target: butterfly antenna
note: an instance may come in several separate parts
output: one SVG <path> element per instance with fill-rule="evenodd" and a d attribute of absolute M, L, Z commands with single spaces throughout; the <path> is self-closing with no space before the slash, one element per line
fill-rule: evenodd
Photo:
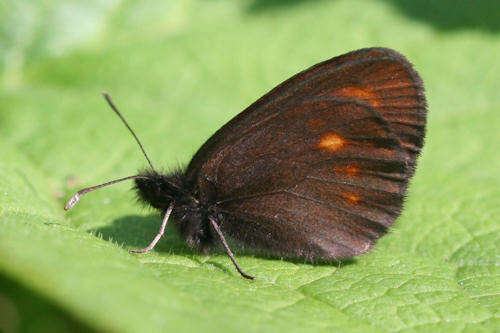
<path fill-rule="evenodd" d="M 143 153 L 153 171 L 156 172 L 155 168 L 154 168 L 152 163 L 141 143 L 140 141 L 134 132 L 115 105 L 109 94 L 105 91 L 102 92 L 102 93 L 104 97 L 110 106 L 111 108 L 119 117 L 131 133 L 135 139 Z"/>
<path fill-rule="evenodd" d="M 131 179 L 142 178 L 147 179 L 147 177 L 142 175 L 133 175 L 135 176 L 130 176 L 123 178 L 118 179 L 98 185 L 86 188 L 83 189 L 77 192 L 67 203 L 64 208 L 65 210 L 69 210 L 70 209 L 79 201 L 81 197 L 87 193 L 116 183 Z"/>

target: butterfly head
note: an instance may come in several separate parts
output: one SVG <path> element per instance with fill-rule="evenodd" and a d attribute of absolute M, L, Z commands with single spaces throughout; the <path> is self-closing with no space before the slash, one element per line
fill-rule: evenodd
<path fill-rule="evenodd" d="M 187 186 L 184 175 L 181 171 L 176 171 L 169 174 L 163 174 L 150 170 L 139 173 L 142 177 L 135 179 L 135 189 L 139 199 L 145 203 L 150 205 L 154 208 L 164 211 L 173 203 L 179 205 L 183 205 L 190 201 L 195 200 L 188 195 Z"/>

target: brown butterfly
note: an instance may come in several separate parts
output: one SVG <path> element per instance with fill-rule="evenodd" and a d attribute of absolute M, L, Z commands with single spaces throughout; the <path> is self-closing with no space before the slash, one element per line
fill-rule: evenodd
<path fill-rule="evenodd" d="M 219 129 L 197 152 L 186 169 L 166 175 L 157 173 L 139 141 L 106 93 L 106 99 L 133 134 L 151 166 L 151 170 L 79 191 L 64 208 L 69 209 L 87 192 L 127 179 L 134 179 L 138 197 L 163 213 L 164 217 L 159 233 L 147 248 L 131 252 L 147 252 L 152 250 L 163 234 L 170 215 L 174 216 L 175 224 L 190 246 L 203 250 L 214 247 L 218 239 L 243 277 L 252 278 L 239 267 L 226 241 L 226 236 L 242 245 L 284 257 L 300 257 L 308 260 L 349 258 L 369 251 L 379 238 L 385 234 L 401 212 L 404 197 L 423 143 L 426 121 L 426 104 L 422 81 L 408 60 L 396 51 L 384 48 L 368 48 L 351 52 L 317 64 L 280 84 Z"/>

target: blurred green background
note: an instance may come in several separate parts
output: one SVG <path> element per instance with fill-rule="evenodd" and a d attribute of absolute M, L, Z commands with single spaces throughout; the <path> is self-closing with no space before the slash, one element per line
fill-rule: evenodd
<path fill-rule="evenodd" d="M 500 1 L 339 0 L 335 1 L 219 1 L 126 1 L 39 1 L 3 0 L 0 9 L 0 331 L 130 331 L 268 331 L 298 330 L 387 331 L 499 331 L 500 283 L 499 217 L 500 105 Z M 172 228 L 153 253 L 131 257 L 127 250 L 147 245 L 158 228 L 159 216 L 137 204 L 128 184 L 122 184 L 90 194 L 69 213 L 62 211 L 64 203 L 77 189 L 132 174 L 147 164 L 130 135 L 105 103 L 99 92 L 109 91 L 145 146 L 155 164 L 170 169 L 187 163 L 194 152 L 216 129 L 284 79 L 320 61 L 361 47 L 382 46 L 396 49 L 408 57 L 424 79 L 429 105 L 428 136 L 404 211 L 391 234 L 383 238 L 372 252 L 343 266 L 317 265 L 238 255 L 239 264 L 258 279 L 254 283 L 240 278 L 225 254 L 199 255 L 188 249 Z"/>

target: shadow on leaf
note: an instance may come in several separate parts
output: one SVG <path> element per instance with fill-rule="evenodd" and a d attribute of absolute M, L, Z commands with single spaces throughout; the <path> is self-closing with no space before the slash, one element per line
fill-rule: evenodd
<path fill-rule="evenodd" d="M 431 25 L 437 29 L 447 31 L 467 28 L 472 29 L 478 29 L 490 32 L 500 32 L 500 1 L 482 0 L 470 1 L 442 0 L 438 1 L 428 0 L 424 1 L 404 0 L 384 0 L 390 3 L 402 13 L 411 18 L 419 20 Z"/>
<path fill-rule="evenodd" d="M 255 0 L 250 2 L 247 8 L 247 12 L 251 14 L 257 14 L 269 11 L 274 11 L 286 9 L 313 2 L 317 2 L 321 0 L 261 0 Z"/>
<path fill-rule="evenodd" d="M 495 33 L 500 31 L 500 1 L 484 0 L 469 1 L 463 0 L 442 0 L 438 1 L 430 0 L 419 1 L 409 0 L 379 0 L 388 2 L 404 15 L 413 19 L 418 20 L 430 25 L 439 30 L 445 31 L 463 29 L 477 29 Z M 248 5 L 246 9 L 249 14 L 256 14 L 281 11 L 308 4 L 321 2 L 321 0 L 254 0 Z"/>
<path fill-rule="evenodd" d="M 134 215 L 125 216 L 115 220 L 111 225 L 94 229 L 88 231 L 106 240 L 114 242 L 124 247 L 132 249 L 140 249 L 148 246 L 158 232 L 158 230 L 161 224 L 161 220 L 159 216 L 155 214 L 151 214 L 146 216 Z M 190 255 L 197 254 L 197 251 L 189 248 L 181 237 L 172 223 L 168 224 L 164 237 L 158 243 L 154 250 L 158 252 L 166 252 Z"/>

